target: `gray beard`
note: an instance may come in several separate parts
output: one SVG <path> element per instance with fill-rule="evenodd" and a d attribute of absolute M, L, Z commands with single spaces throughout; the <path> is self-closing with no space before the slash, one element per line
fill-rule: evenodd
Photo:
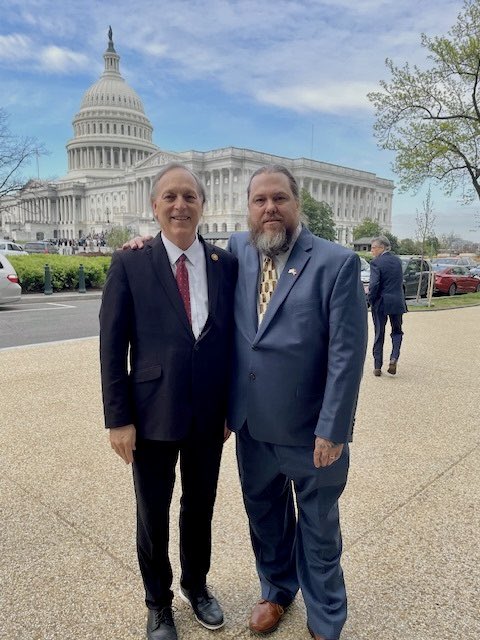
<path fill-rule="evenodd" d="M 250 239 L 253 246 L 261 253 L 272 258 L 288 250 L 293 234 L 284 228 L 278 232 L 272 233 L 267 233 L 254 230 L 250 225 Z"/>

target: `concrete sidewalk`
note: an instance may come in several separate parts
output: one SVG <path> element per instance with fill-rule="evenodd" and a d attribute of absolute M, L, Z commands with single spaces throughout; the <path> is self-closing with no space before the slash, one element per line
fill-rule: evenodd
<path fill-rule="evenodd" d="M 341 640 L 478 640 L 480 636 L 480 547 L 480 473 L 479 423 L 480 307 L 436 313 L 406 314 L 405 343 L 397 376 L 373 377 L 371 355 L 368 356 L 357 420 L 349 484 L 342 500 L 345 571 L 349 593 L 349 618 Z M 110 449 L 103 429 L 96 339 L 0 352 L 0 512 L 0 636 L 1 640 L 132 640 L 145 638 L 145 608 L 135 552 L 134 504 L 130 471 Z M 176 597 L 176 622 L 180 640 L 250 638 L 246 625 L 250 609 L 258 597 L 258 586 L 235 465 L 233 438 L 225 447 L 214 525 L 214 552 L 209 582 L 225 608 L 227 623 L 221 631 L 209 632 L 198 625 L 186 605 Z M 272 640 L 309 640 L 302 601 L 299 596 Z M 178 585 L 178 491 L 174 499 L 171 543 L 175 590 Z"/>

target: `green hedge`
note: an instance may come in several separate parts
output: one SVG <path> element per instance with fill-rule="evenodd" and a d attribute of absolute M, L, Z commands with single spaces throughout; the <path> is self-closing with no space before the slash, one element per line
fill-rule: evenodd
<path fill-rule="evenodd" d="M 66 256 L 54 254 L 31 254 L 33 255 L 8 256 L 9 260 L 16 270 L 23 292 L 44 292 L 44 270 L 45 264 L 49 264 L 52 277 L 52 286 L 54 291 L 71 290 L 78 289 L 79 265 L 83 264 L 85 276 L 85 283 L 87 288 L 99 288 L 103 287 L 111 259 L 111 256 L 92 257 L 84 255 L 80 256 Z"/>

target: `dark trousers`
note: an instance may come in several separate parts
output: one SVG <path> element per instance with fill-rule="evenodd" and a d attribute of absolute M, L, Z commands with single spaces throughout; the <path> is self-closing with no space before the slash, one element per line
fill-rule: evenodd
<path fill-rule="evenodd" d="M 402 326 L 403 314 L 396 314 L 388 315 L 379 310 L 372 309 L 372 317 L 374 324 L 375 334 L 373 348 L 374 367 L 380 369 L 383 364 L 383 351 L 385 335 L 385 331 L 387 319 L 389 319 L 391 327 L 391 334 L 392 347 L 390 359 L 398 359 L 400 355 L 400 351 L 403 335 Z"/>
<path fill-rule="evenodd" d="M 311 630 L 328 638 L 338 638 L 346 619 L 346 591 L 340 562 L 342 543 L 339 520 L 338 499 L 345 488 L 349 462 L 348 445 L 339 460 L 329 467 L 316 470 L 313 464 L 313 436 L 311 447 L 297 447 L 277 445 L 253 440 L 245 424 L 237 435 L 237 457 L 245 505 L 249 520 L 251 539 L 261 586 L 261 597 L 286 607 L 292 601 L 300 587 L 306 605 L 308 624 Z M 293 491 L 296 498 L 298 519 L 295 512 Z"/>
<path fill-rule="evenodd" d="M 195 589 L 204 586 L 210 566 L 211 548 L 211 523 L 216 493 L 223 441 L 223 431 L 214 437 L 192 435 L 181 441 L 163 441 L 143 440 L 137 441 L 134 455 L 133 474 L 137 505 L 137 549 L 139 564 L 145 588 L 147 608 L 159 609 L 170 605 L 173 599 L 172 584 L 172 570 L 168 555 L 169 531 L 169 511 L 175 479 L 175 468 L 179 455 L 182 489 L 180 516 L 180 553 L 181 571 L 180 584 L 187 589 Z"/>

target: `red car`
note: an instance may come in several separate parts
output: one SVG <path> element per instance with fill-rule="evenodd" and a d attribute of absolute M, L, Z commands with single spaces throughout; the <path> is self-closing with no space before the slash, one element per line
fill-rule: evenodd
<path fill-rule="evenodd" d="M 452 296 L 458 293 L 480 292 L 480 277 L 471 275 L 468 268 L 460 266 L 452 266 L 439 264 L 433 266 L 435 273 L 435 279 L 434 288 L 436 292 L 447 294 Z"/>

